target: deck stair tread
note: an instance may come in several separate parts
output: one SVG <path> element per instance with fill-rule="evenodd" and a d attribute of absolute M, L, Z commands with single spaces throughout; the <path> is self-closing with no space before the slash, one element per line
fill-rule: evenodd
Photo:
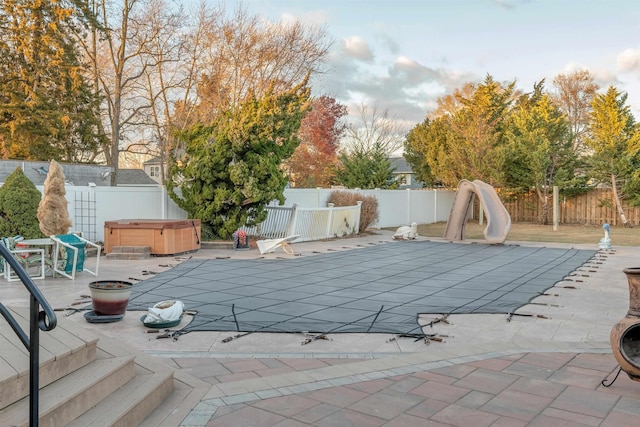
<path fill-rule="evenodd" d="M 69 427 L 100 426 L 130 426 L 137 425 L 170 395 L 173 390 L 173 373 L 168 371 L 152 373 L 138 367 L 135 371 L 146 371 L 138 372 L 134 378 L 119 389 L 105 398 L 90 410 L 68 424 Z"/>
<path fill-rule="evenodd" d="M 40 369 L 39 378 L 40 386 L 43 387 L 86 365 L 95 359 L 96 349 L 98 338 L 83 333 L 79 334 L 73 333 L 63 326 L 59 326 L 48 332 L 40 332 Z M 4 318 L 0 316 L 0 409 L 7 407 L 12 403 L 29 395 L 29 355 L 26 348 L 6 322 Z M 29 331 L 27 316 L 28 308 L 8 309 L 12 315 L 25 331 Z"/>
<path fill-rule="evenodd" d="M 185 373 L 175 370 L 160 359 L 148 355 L 140 350 L 134 349 L 110 337 L 100 336 L 98 353 L 98 357 L 112 357 L 124 354 L 135 354 L 137 365 L 148 372 L 163 372 L 169 369 L 173 374 L 173 391 L 162 404 L 157 407 L 146 419 L 139 423 L 140 426 L 149 427 L 173 427 L 179 424 L 201 400 L 211 388 L 211 384 Z"/>

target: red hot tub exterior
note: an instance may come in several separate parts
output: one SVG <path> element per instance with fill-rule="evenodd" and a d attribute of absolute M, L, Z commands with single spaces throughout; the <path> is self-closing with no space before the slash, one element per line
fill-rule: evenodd
<path fill-rule="evenodd" d="M 104 234 L 105 239 L 104 243 L 105 253 L 111 253 L 113 248 L 117 246 L 150 246 L 152 255 L 172 255 L 195 251 L 200 249 L 201 223 L 199 219 L 174 220 L 158 219 L 124 219 L 126 220 L 105 221 Z"/>

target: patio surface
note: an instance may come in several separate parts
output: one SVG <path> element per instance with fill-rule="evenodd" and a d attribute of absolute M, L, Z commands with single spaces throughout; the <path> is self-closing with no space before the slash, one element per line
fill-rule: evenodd
<path fill-rule="evenodd" d="M 329 334 L 323 337 L 301 334 L 277 333 L 191 332 L 174 339 L 158 339 L 139 322 L 143 312 L 129 312 L 121 322 L 109 324 L 89 324 L 73 309 L 59 314 L 88 328 L 116 338 L 212 384 L 209 393 L 180 425 L 187 426 L 416 426 L 420 425 L 497 426 L 640 426 L 640 382 L 631 381 L 623 372 L 609 389 L 600 384 L 605 378 L 612 379 L 618 369 L 609 344 L 609 330 L 625 315 L 629 305 L 628 285 L 622 269 L 636 266 L 640 247 L 616 247 L 613 235 L 613 251 L 598 251 L 596 258 L 517 311 L 511 319 L 503 314 L 455 314 L 445 318 L 432 315 L 419 316 L 425 332 L 436 338 L 429 343 L 386 333 Z M 208 249 L 180 257 L 165 257 L 139 261 L 101 260 L 100 280 L 117 279 L 135 282 L 152 277 L 187 260 L 226 258 L 279 260 L 293 257 L 281 252 L 261 256 L 257 250 L 243 251 Z M 42 291 L 56 309 L 77 308 L 88 293 L 87 284 L 96 278 L 83 272 L 75 281 L 58 278 L 39 281 Z M 391 242 L 391 232 L 381 231 L 376 235 L 353 239 L 292 244 L 297 256 L 308 257 L 330 252 L 358 250 L 374 245 L 407 245 L 413 242 Z M 14 282 L 0 286 L 0 299 L 6 306 L 27 306 L 27 299 L 19 285 Z M 592 245 L 574 245 L 575 249 L 597 250 L 597 241 Z M 184 328 L 191 320 L 187 315 L 178 329 Z M 545 245 L 525 244 L 534 248 Z M 546 245 L 558 249 L 563 245 Z"/>

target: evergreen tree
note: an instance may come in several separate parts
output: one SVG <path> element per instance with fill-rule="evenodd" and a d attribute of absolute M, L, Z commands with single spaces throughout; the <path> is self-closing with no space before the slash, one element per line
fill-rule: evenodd
<path fill-rule="evenodd" d="M 480 85 L 466 85 L 452 96 L 443 97 L 439 102 L 438 116 L 429 118 L 411 130 L 405 141 L 406 157 L 408 162 L 421 173 L 420 179 L 426 182 L 441 182 L 448 186 L 456 186 L 461 179 L 479 179 L 497 186 L 505 184 L 503 148 L 504 144 L 504 129 L 516 95 L 514 82 L 504 85 L 495 81 L 488 75 Z"/>
<path fill-rule="evenodd" d="M 444 115 L 433 119 L 427 118 L 412 129 L 408 134 L 405 142 L 404 157 L 411 166 L 418 180 L 428 185 L 432 185 L 440 183 L 454 188 L 460 179 L 456 171 L 448 162 L 449 146 L 455 143 L 455 135 L 451 128 L 450 116 Z"/>
<path fill-rule="evenodd" d="M 238 227 L 256 225 L 266 218 L 266 205 L 275 200 L 284 203 L 284 191 L 287 179 L 281 167 L 282 161 L 290 157 L 299 143 L 297 132 L 308 109 L 309 90 L 306 79 L 302 84 L 282 93 L 274 93 L 273 88 L 260 99 L 256 98 L 243 102 L 240 106 L 221 115 L 209 126 L 196 125 L 180 135 L 186 146 L 184 153 L 175 153 L 175 158 L 170 166 L 167 187 L 169 193 L 179 206 L 188 212 L 189 216 L 201 220 L 204 238 L 229 238 Z"/>
<path fill-rule="evenodd" d="M 619 92 L 614 86 L 610 86 L 605 94 L 599 94 L 594 97 L 590 114 L 589 129 L 589 135 L 585 140 L 586 145 L 593 151 L 590 161 L 590 172 L 597 182 L 610 182 L 614 196 L 616 207 L 624 226 L 631 226 L 624 213 L 621 201 L 628 194 L 637 197 L 634 189 L 639 188 L 637 171 L 640 167 L 640 132 L 633 116 L 630 111 L 630 107 L 626 104 L 627 94 Z"/>
<path fill-rule="evenodd" d="M 73 162 L 80 158 L 83 152 L 97 148 L 98 136 L 97 100 L 84 77 L 85 70 L 76 46 L 77 37 L 81 37 L 86 16 L 80 0 L 43 1 L 39 0 L 3 0 L 0 4 L 0 115 L 0 144 L 3 158 L 39 160 L 55 159 Z"/>
<path fill-rule="evenodd" d="M 354 188 L 369 189 L 380 188 L 387 189 L 398 188 L 400 183 L 394 180 L 393 173 L 395 169 L 392 167 L 391 162 L 382 148 L 378 146 L 374 146 L 372 150 L 366 150 L 358 147 L 349 152 L 343 151 L 339 156 L 339 164 L 336 173 L 336 181 L 340 184 L 348 188 Z"/>
<path fill-rule="evenodd" d="M 535 86 L 532 94 L 523 95 L 511 114 L 505 129 L 506 146 L 504 150 L 506 183 L 511 188 L 520 188 L 524 192 L 535 191 L 543 207 L 541 222 L 547 225 L 549 218 L 550 194 L 554 185 L 564 189 L 574 186 L 575 169 L 577 164 L 577 156 L 572 149 L 572 139 L 567 118 L 543 91 L 543 81 Z"/>
<path fill-rule="evenodd" d="M 0 236 L 10 237 L 17 235 L 21 235 L 27 239 L 44 237 L 39 228 L 37 212 L 41 197 L 41 193 L 31 181 L 26 177 L 21 169 L 19 167 L 9 175 L 4 183 L 0 188 Z"/>

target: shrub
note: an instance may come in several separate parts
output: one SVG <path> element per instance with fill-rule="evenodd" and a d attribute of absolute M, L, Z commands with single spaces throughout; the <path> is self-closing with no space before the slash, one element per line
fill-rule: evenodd
<path fill-rule="evenodd" d="M 41 198 L 41 193 L 32 182 L 26 177 L 21 169 L 18 168 L 8 176 L 5 182 L 0 189 L 0 236 L 5 237 L 10 237 L 18 234 L 23 236 L 28 239 L 44 237 L 39 228 L 39 222 L 37 218 L 37 211 Z"/>
<path fill-rule="evenodd" d="M 362 201 L 360 218 L 359 233 L 363 233 L 370 225 L 377 221 L 379 217 L 378 206 L 378 202 L 375 196 L 368 196 L 354 192 L 344 191 L 332 191 L 328 198 L 327 203 L 332 203 L 336 206 L 356 206 L 358 201 Z"/>

